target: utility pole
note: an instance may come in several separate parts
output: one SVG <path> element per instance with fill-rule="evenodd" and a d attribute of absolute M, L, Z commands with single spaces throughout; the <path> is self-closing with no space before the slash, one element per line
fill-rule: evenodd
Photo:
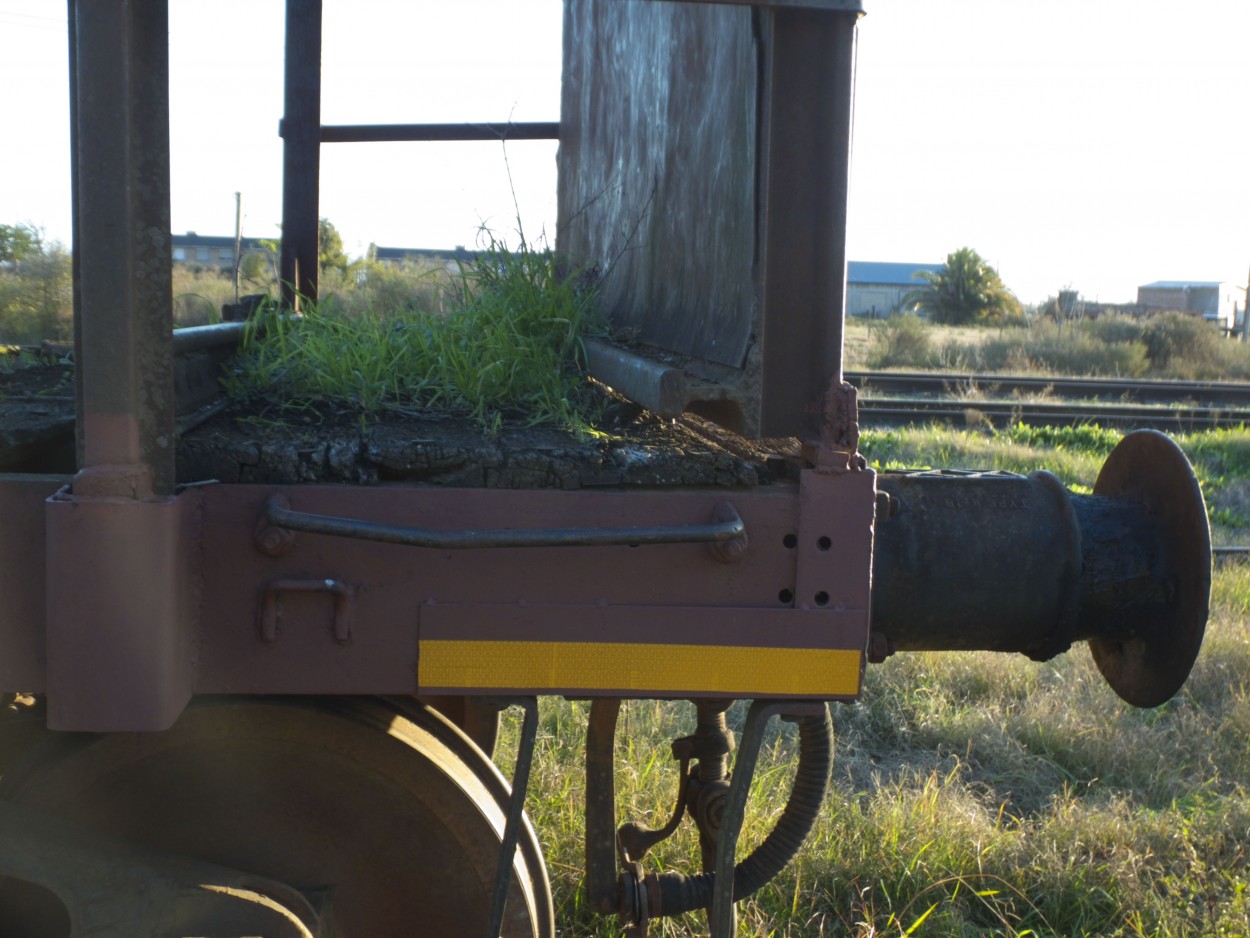
<path fill-rule="evenodd" d="M 234 248 L 233 278 L 234 296 L 234 304 L 239 304 L 239 284 L 241 257 L 241 193 L 236 191 L 234 194 L 236 203 L 235 235 Z"/>
<path fill-rule="evenodd" d="M 1241 341 L 1246 342 L 1250 337 L 1250 274 L 1248 272 L 1246 293 L 1242 305 L 1242 316 Z"/>

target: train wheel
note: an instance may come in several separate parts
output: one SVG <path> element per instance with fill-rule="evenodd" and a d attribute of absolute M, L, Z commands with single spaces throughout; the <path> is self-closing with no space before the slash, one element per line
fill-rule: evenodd
<path fill-rule="evenodd" d="M 506 810 L 507 785 L 488 759 L 445 719 L 427 709 L 368 698 L 206 698 L 192 704 L 172 729 L 161 733 L 60 734 L 7 773 L 0 786 L 1 796 L 102 832 L 287 883 L 302 890 L 322 912 L 321 935 L 349 938 L 415 935 L 486 935 L 492 890 Z M 518 846 L 503 935 L 542 938 L 554 935 L 549 889 L 538 843 L 527 821 Z"/>

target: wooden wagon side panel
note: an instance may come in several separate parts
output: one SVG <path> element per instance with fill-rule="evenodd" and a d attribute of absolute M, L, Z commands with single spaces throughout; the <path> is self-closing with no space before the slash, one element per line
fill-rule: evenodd
<path fill-rule="evenodd" d="M 579 263 L 593 265 L 602 277 L 602 302 L 615 324 L 649 345 L 739 369 L 744 365 L 755 327 L 758 304 L 753 274 L 756 238 L 756 182 L 758 57 L 749 8 L 657 3 L 629 3 L 571 0 L 565 5 L 563 90 L 560 151 L 559 248 Z"/>

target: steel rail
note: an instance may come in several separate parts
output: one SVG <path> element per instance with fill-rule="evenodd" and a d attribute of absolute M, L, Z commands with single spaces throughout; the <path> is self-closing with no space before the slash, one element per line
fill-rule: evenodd
<path fill-rule="evenodd" d="M 1065 426 L 1088 424 L 1129 428 L 1145 428 L 1175 431 L 1185 431 L 1250 424 L 1250 409 L 1233 409 L 1226 407 L 1175 407 L 1102 403 L 1083 404 L 1069 403 L 1042 403 L 1019 401 L 940 400 L 929 398 L 898 398 L 881 400 L 861 399 L 858 403 L 860 426 L 895 426 L 931 422 L 969 424 L 989 423 L 998 426 L 1014 424 Z"/>
<path fill-rule="evenodd" d="M 845 373 L 845 378 L 865 395 L 881 394 L 950 396 L 959 390 L 976 389 L 1001 395 L 1046 393 L 1061 398 L 1090 398 L 1125 402 L 1154 403 L 1237 404 L 1250 408 L 1250 383 L 1225 381 L 1198 381 L 992 374 L 969 373 L 907 372 L 852 370 Z"/>

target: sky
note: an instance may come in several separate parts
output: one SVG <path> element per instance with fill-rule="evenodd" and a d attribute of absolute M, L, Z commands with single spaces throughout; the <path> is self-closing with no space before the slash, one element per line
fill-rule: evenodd
<path fill-rule="evenodd" d="M 1162 279 L 1248 281 L 1250 249 L 1250 3 L 1240 0 L 869 0 L 860 24 L 847 253 L 854 260 L 938 263 L 963 245 L 977 250 L 1027 304 L 1071 287 L 1090 300 L 1131 303 L 1140 284 Z M 559 119 L 560 0 L 324 0 L 322 123 L 404 123 Z M 278 237 L 281 214 L 282 0 L 170 0 L 172 230 L 225 236 L 234 233 L 235 192 L 241 192 L 245 236 Z M 506 149 L 495 143 L 326 144 L 321 157 L 321 214 L 336 224 L 350 255 L 363 254 L 369 243 L 401 247 L 474 246 L 484 228 L 514 242 L 519 224 L 531 244 L 555 240 L 555 142 L 513 142 Z M 31 223 L 65 243 L 70 232 L 67 61 L 64 0 L 0 0 L 0 59 L 11 79 L 0 119 L 0 224 Z"/>

